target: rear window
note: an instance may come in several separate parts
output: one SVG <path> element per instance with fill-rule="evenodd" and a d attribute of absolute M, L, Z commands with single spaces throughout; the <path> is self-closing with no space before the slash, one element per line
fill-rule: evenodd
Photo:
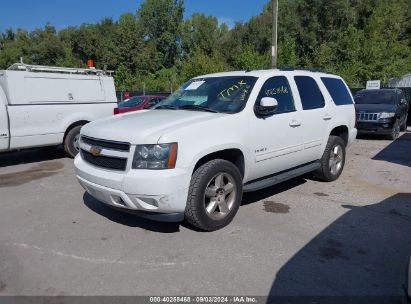
<path fill-rule="evenodd" d="M 333 78 L 322 77 L 321 79 L 331 96 L 334 102 L 337 106 L 353 104 L 353 101 L 351 96 L 346 86 L 342 80 L 341 79 Z"/>

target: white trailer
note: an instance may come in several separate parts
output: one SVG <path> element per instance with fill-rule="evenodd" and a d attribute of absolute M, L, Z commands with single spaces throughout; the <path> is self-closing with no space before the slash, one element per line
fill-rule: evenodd
<path fill-rule="evenodd" d="M 73 158 L 78 152 L 78 140 L 81 127 L 91 121 L 112 115 L 117 104 L 114 82 L 110 72 L 94 69 L 82 69 L 53 67 L 29 65 L 19 63 L 13 65 L 7 70 L 0 71 L 0 151 L 7 151 L 27 148 L 51 146 L 63 144 L 67 155 Z"/>

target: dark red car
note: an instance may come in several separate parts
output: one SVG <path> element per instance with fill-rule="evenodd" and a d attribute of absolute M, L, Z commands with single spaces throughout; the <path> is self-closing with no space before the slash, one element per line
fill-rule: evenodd
<path fill-rule="evenodd" d="M 159 102 L 164 99 L 168 97 L 166 96 L 134 96 L 124 100 L 118 104 L 118 107 L 114 109 L 114 114 L 120 114 L 135 111 L 146 109 L 148 109 L 154 106 Z"/>

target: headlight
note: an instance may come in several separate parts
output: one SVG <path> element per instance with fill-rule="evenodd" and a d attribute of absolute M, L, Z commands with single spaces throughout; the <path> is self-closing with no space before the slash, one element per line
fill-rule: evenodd
<path fill-rule="evenodd" d="M 381 113 L 379 118 L 382 119 L 390 118 L 395 116 L 395 113 L 388 112 L 385 112 Z"/>
<path fill-rule="evenodd" d="M 171 169 L 175 168 L 177 153 L 177 143 L 173 143 L 171 144 L 145 145 L 137 145 L 136 148 L 132 165 L 132 169 L 150 169 L 154 170 L 167 169 Z"/>

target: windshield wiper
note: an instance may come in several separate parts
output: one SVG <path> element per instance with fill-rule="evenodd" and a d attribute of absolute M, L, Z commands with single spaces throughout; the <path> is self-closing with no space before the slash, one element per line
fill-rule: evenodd
<path fill-rule="evenodd" d="M 184 109 L 191 110 L 189 109 L 196 110 L 200 110 L 208 112 L 216 113 L 220 113 L 219 111 L 212 109 L 206 106 L 198 105 L 183 105 L 185 106 L 180 106 L 179 109 L 181 109 L 186 110 Z"/>
<path fill-rule="evenodd" d="M 176 110 L 179 108 L 169 105 L 160 105 L 158 106 L 152 109 L 155 109 L 153 110 L 160 109 L 165 109 Z"/>

